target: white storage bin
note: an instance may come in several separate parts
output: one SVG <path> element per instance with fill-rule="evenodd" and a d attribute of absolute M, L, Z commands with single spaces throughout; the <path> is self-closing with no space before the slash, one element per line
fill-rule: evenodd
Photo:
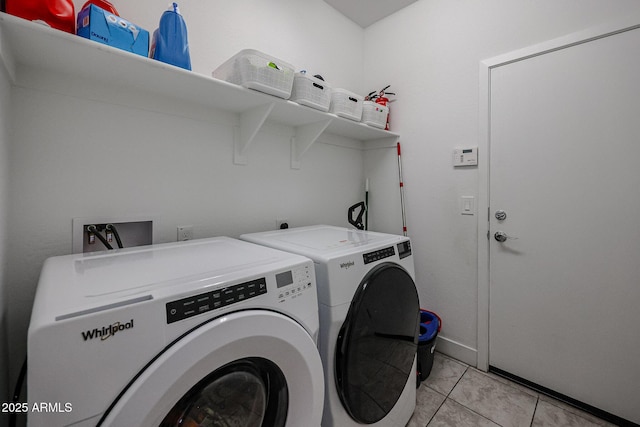
<path fill-rule="evenodd" d="M 362 116 L 364 98 L 361 96 L 344 89 L 332 89 L 330 109 L 330 112 L 339 116 L 356 121 L 360 121 Z"/>
<path fill-rule="evenodd" d="M 294 67 L 288 63 L 255 50 L 250 49 L 246 49 L 241 51 L 212 72 L 213 77 L 248 88 L 286 99 L 290 97 L 292 89 L 294 76 Z"/>
<path fill-rule="evenodd" d="M 293 88 L 290 99 L 302 105 L 308 106 L 325 112 L 329 110 L 331 99 L 331 88 L 326 82 L 317 78 L 304 73 L 295 73 Z"/>
<path fill-rule="evenodd" d="M 387 116 L 389 111 L 389 107 L 370 101 L 364 101 L 363 105 L 362 122 L 370 126 L 377 127 L 375 128 L 385 129 L 386 125 Z"/>

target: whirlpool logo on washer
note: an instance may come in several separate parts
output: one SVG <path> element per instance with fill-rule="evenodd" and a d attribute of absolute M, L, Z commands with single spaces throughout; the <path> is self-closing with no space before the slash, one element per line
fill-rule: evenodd
<path fill-rule="evenodd" d="M 95 328 L 81 333 L 84 341 L 92 340 L 98 338 L 103 341 L 115 335 L 116 333 L 131 329 L 134 327 L 134 320 L 132 319 L 128 322 L 124 323 L 119 321 L 107 326 L 100 328 Z"/>
<path fill-rule="evenodd" d="M 354 261 L 346 261 L 348 262 L 340 263 L 340 268 L 344 269 L 348 269 L 356 264 L 355 263 Z"/>

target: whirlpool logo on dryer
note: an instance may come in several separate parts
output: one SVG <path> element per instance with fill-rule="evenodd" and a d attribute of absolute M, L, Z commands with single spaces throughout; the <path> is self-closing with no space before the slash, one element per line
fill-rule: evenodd
<path fill-rule="evenodd" d="M 92 340 L 98 338 L 103 341 L 115 335 L 116 333 L 131 329 L 134 327 L 134 320 L 132 319 L 128 322 L 124 323 L 119 321 L 107 326 L 103 326 L 102 328 L 95 328 L 81 333 L 84 341 Z"/>
<path fill-rule="evenodd" d="M 348 261 L 346 262 L 340 263 L 340 268 L 344 269 L 348 269 L 356 264 L 355 263 L 354 261 Z"/>

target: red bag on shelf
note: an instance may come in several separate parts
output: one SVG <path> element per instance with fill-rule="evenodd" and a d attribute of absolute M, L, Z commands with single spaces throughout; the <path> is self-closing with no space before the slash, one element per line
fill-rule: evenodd
<path fill-rule="evenodd" d="M 72 0 L 5 0 L 7 13 L 32 21 L 41 20 L 54 28 L 74 34 L 76 29 L 75 14 L 74 4 Z"/>

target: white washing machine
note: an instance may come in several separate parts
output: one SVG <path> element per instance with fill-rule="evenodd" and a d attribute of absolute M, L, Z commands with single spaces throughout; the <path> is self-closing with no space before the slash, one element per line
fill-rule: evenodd
<path fill-rule="evenodd" d="M 319 325 L 315 275 L 312 261 L 304 257 L 233 239 L 223 237 L 88 254 L 81 254 L 50 258 L 44 264 L 37 290 L 28 335 L 28 426 L 158 426 L 235 425 L 263 427 L 286 426 L 320 426 L 324 388 L 321 363 L 316 344 Z"/>
<path fill-rule="evenodd" d="M 327 226 L 313 226 L 243 235 L 242 239 L 306 256 L 314 260 L 317 280 L 320 311 L 320 329 L 319 348 L 325 371 L 325 402 L 322 425 L 326 427 L 350 427 L 365 424 L 377 427 L 394 427 L 405 426 L 415 409 L 416 397 L 416 354 L 419 329 L 419 300 L 414 281 L 414 267 L 410 241 L 407 237 Z"/>

